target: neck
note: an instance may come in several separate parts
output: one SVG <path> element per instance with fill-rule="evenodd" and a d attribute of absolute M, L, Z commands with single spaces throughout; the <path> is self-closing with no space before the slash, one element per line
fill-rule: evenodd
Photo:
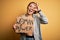
<path fill-rule="evenodd" d="M 27 12 L 26 16 L 32 17 L 34 15 L 32 14 L 28 14 Z"/>
<path fill-rule="evenodd" d="M 31 14 L 29 15 L 28 16 L 28 17 L 32 17 L 32 14 Z"/>
<path fill-rule="evenodd" d="M 27 15 L 30 16 L 32 16 L 32 14 Z"/>

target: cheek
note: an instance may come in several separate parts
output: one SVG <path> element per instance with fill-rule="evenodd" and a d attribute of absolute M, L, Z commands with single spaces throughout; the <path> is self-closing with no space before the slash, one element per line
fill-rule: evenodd
<path fill-rule="evenodd" d="M 31 7 L 27 8 L 30 9 L 31 9 Z"/>
<path fill-rule="evenodd" d="M 30 9 L 32 9 L 32 7 L 27 8 Z"/>

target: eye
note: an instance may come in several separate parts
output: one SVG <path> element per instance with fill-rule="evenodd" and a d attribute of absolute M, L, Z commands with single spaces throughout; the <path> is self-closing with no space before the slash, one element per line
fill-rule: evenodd
<path fill-rule="evenodd" d="M 37 7 L 34 7 L 34 9 L 37 9 Z"/>
<path fill-rule="evenodd" d="M 36 7 L 33 8 L 36 9 Z"/>
<path fill-rule="evenodd" d="M 28 7 L 33 7 L 31 5 Z"/>

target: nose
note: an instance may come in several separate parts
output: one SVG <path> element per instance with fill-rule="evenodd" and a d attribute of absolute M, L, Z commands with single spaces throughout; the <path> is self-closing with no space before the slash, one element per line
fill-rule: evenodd
<path fill-rule="evenodd" d="M 32 10 L 33 10 L 33 8 L 29 8 Z"/>
<path fill-rule="evenodd" d="M 34 8 L 31 8 L 31 10 L 35 11 Z"/>

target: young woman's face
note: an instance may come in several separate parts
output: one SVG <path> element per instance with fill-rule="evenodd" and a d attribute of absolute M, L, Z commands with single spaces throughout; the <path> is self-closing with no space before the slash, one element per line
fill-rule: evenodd
<path fill-rule="evenodd" d="M 32 14 L 36 11 L 38 10 L 38 6 L 35 4 L 33 3 L 29 5 L 28 8 L 28 14 Z"/>

